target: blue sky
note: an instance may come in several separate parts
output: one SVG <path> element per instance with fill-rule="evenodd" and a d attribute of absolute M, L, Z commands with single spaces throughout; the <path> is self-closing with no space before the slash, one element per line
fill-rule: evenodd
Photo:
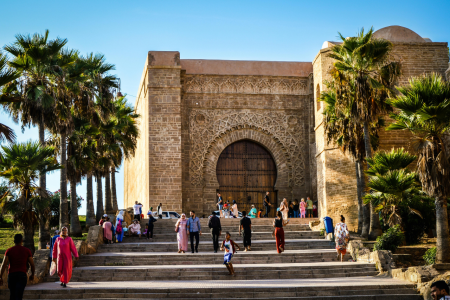
<path fill-rule="evenodd" d="M 51 38 L 58 36 L 69 39 L 69 47 L 77 49 L 82 53 L 97 52 L 104 53 L 108 61 L 116 65 L 115 74 L 122 79 L 122 91 L 128 94 L 130 103 L 134 102 L 147 52 L 151 50 L 178 50 L 183 58 L 290 61 L 312 61 L 325 40 L 336 40 L 338 30 L 345 36 L 353 35 L 363 27 L 367 29 L 373 26 L 375 30 L 392 25 L 398 25 L 410 28 L 422 36 L 437 42 L 450 42 L 450 0 L 408 1 L 302 1 L 243 1 L 100 1 L 23 1 L 18 4 L 14 1 L 2 1 L 1 6 L 3 13 L 0 19 L 0 45 L 11 43 L 17 33 L 36 33 L 49 29 Z M 37 138 L 37 130 L 33 128 L 21 132 L 19 125 L 14 124 L 4 112 L 0 110 L 0 120 L 15 129 L 19 141 Z M 59 190 L 59 173 L 53 173 L 47 181 L 49 190 Z M 123 202 L 123 170 L 117 175 L 119 207 Z M 76 190 L 85 198 L 86 189 L 84 181 Z M 84 204 L 80 214 L 86 213 Z"/>

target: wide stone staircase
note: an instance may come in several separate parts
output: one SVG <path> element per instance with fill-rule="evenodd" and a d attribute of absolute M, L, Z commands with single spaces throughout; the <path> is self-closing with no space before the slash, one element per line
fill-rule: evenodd
<path fill-rule="evenodd" d="M 207 227 L 207 219 L 201 219 L 202 230 L 203 234 L 200 238 L 199 253 L 178 254 L 175 229 L 175 220 L 158 220 L 155 224 L 153 241 L 149 241 L 145 238 L 125 237 L 123 243 L 118 244 L 102 245 L 95 254 L 82 256 L 73 271 L 73 277 L 67 288 L 63 288 L 59 285 L 57 276 L 47 276 L 44 283 L 28 287 L 25 292 L 24 299 L 199 299 L 207 298 L 222 299 L 236 298 L 243 299 L 327 299 L 398 300 L 412 300 L 421 299 L 410 284 L 387 277 L 379 276 L 374 264 L 337 261 L 334 244 L 320 236 L 319 232 L 311 231 L 307 223 L 310 219 L 291 219 L 290 224 L 285 227 L 286 251 L 280 255 L 276 251 L 275 241 L 272 237 L 272 219 L 252 219 L 252 251 L 246 252 L 238 251 L 232 260 L 237 276 L 229 276 L 223 262 L 223 252 L 214 253 L 210 233 Z M 222 238 L 226 231 L 230 232 L 233 240 L 243 248 L 242 239 L 238 233 L 239 219 L 221 219 L 223 229 Z M 145 228 L 146 219 L 140 223 Z M 3 297 L 8 296 L 3 292 Z"/>

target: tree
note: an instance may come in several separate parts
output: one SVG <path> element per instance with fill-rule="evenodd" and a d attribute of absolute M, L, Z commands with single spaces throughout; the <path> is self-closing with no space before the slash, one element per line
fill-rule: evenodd
<path fill-rule="evenodd" d="M 36 33 L 32 35 L 16 35 L 15 40 L 12 44 L 4 46 L 4 49 L 12 55 L 14 59 L 9 63 L 22 76 L 20 82 L 16 81 L 13 87 L 19 92 L 20 97 L 20 101 L 15 101 L 10 103 L 7 108 L 16 122 L 20 121 L 23 128 L 32 124 L 38 126 L 39 134 L 39 140 L 42 146 L 46 145 L 45 136 L 45 128 L 48 127 L 48 121 L 52 120 L 53 115 L 54 99 L 51 92 L 52 84 L 51 79 L 51 75 L 55 70 L 59 55 L 61 50 L 67 43 L 67 39 L 57 38 L 53 40 L 49 40 L 49 32 L 47 29 L 44 34 Z M 40 223 L 39 231 L 40 239 L 40 248 L 44 249 L 50 237 L 48 222 L 45 212 L 44 214 L 39 215 Z M 39 180 L 39 186 L 46 191 L 46 177 L 43 173 Z"/>
<path fill-rule="evenodd" d="M 41 174 L 47 173 L 61 168 L 54 157 L 55 148 L 47 146 L 42 147 L 39 142 L 30 142 L 15 144 L 8 146 L 3 146 L 0 155 L 0 176 L 8 181 L 11 187 L 19 192 L 19 196 L 17 200 L 11 201 L 4 197 L 0 200 L 3 202 L 4 210 L 14 213 L 15 217 L 15 222 L 22 224 L 24 232 L 24 245 L 34 253 L 34 227 L 37 223 L 37 217 L 34 208 L 37 206 L 48 205 L 48 201 L 49 197 L 48 192 L 35 185 L 35 182 Z"/>
<path fill-rule="evenodd" d="M 366 203 L 371 202 L 377 212 L 380 211 L 386 222 L 390 227 L 397 225 L 403 225 L 400 209 L 400 205 L 407 203 L 407 199 L 419 194 L 416 182 L 416 174 L 407 168 L 417 158 L 402 149 L 394 149 L 389 152 L 382 151 L 376 152 L 372 158 L 366 158 L 370 166 L 366 173 L 372 178 L 368 185 L 375 192 L 365 196 Z M 408 206 L 410 212 L 422 217 L 420 212 Z"/>
<path fill-rule="evenodd" d="M 366 34 L 363 28 L 356 37 L 352 37 L 344 38 L 340 33 L 339 35 L 343 43 L 332 47 L 330 57 L 336 60 L 334 63 L 334 68 L 344 80 L 341 82 L 349 82 L 352 84 L 336 85 L 336 94 L 338 106 L 342 105 L 347 108 L 349 104 L 341 95 L 346 93 L 349 85 L 354 87 L 354 97 L 351 98 L 350 114 L 354 121 L 363 125 L 365 152 L 365 157 L 370 158 L 372 155 L 370 136 L 370 123 L 376 121 L 379 116 L 387 113 L 391 110 L 390 106 L 386 104 L 386 99 L 391 95 L 396 80 L 400 74 L 400 63 L 389 60 L 389 55 L 392 48 L 391 42 L 383 39 L 376 39 L 372 37 L 374 29 L 370 29 Z M 369 238 L 374 239 L 382 233 L 378 217 L 371 206 L 371 217 Z"/>
<path fill-rule="evenodd" d="M 12 69 L 7 67 L 7 61 L 8 63 L 7 57 L 0 52 L 0 88 L 16 79 L 20 76 L 20 73 Z M 0 124 L 0 142 L 3 142 L 5 140 L 11 143 L 15 141 L 15 135 L 13 130 L 9 127 L 1 123 Z M 4 97 L 0 97 L 0 104 L 6 100 L 2 98 Z"/>
<path fill-rule="evenodd" d="M 447 208 L 447 200 L 450 195 L 450 166 L 447 140 L 450 128 L 450 84 L 437 74 L 431 74 L 416 78 L 411 78 L 408 86 L 397 88 L 400 94 L 388 102 L 399 111 L 395 114 L 391 114 L 391 118 L 395 120 L 386 130 L 405 130 L 411 132 L 414 138 L 413 147 L 418 154 L 417 173 L 422 184 L 422 188 L 427 194 L 435 199 L 436 215 L 437 248 L 436 263 L 450 263 L 450 245 Z"/>
<path fill-rule="evenodd" d="M 94 156 L 91 145 L 92 142 L 90 137 L 96 134 L 97 130 L 86 120 L 73 115 L 72 118 L 74 122 L 74 129 L 68 137 L 67 156 L 68 156 L 67 165 L 67 175 L 70 182 L 71 198 L 73 200 L 76 196 L 76 185 L 81 182 L 81 178 L 90 172 L 94 164 L 93 162 Z M 76 202 L 72 201 L 71 214 L 70 231 L 72 236 L 82 236 L 82 231 L 80 221 L 79 222 L 78 210 Z M 91 219 L 89 223 L 93 223 Z"/>
<path fill-rule="evenodd" d="M 354 86 L 351 81 L 347 81 L 338 70 L 332 69 L 330 73 L 332 74 L 332 82 L 325 82 L 327 90 L 321 93 L 320 100 L 325 102 L 324 111 L 324 128 L 327 138 L 327 144 L 333 143 L 339 147 L 343 153 L 351 154 L 355 162 L 355 166 L 357 182 L 358 210 L 359 210 L 358 231 L 363 238 L 367 238 L 369 234 L 370 222 L 370 206 L 363 203 L 363 194 L 366 186 L 364 172 L 365 147 L 364 140 L 363 127 L 361 123 L 355 122 L 355 120 L 351 115 L 351 110 L 355 92 Z M 384 124 L 383 118 L 378 118 L 376 122 L 370 123 L 370 131 L 372 148 L 377 149 L 379 144 L 378 131 Z M 340 104 L 337 103 L 336 92 L 336 85 L 340 88 Z M 343 105 L 347 102 L 347 106 Z"/>

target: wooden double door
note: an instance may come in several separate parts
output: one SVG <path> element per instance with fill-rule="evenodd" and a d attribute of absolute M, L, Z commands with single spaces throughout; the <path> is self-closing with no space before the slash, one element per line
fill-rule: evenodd
<path fill-rule="evenodd" d="M 232 204 L 232 200 L 236 200 L 238 205 L 238 210 L 249 212 L 253 203 L 257 210 L 264 209 L 263 203 L 266 192 L 270 191 L 270 200 L 273 205 L 272 207 L 271 216 L 275 216 L 274 208 L 277 203 L 276 191 L 274 190 L 277 174 L 275 163 L 271 155 L 265 148 L 258 144 L 248 140 L 242 140 L 229 145 L 221 154 L 218 161 L 216 172 L 220 188 L 219 189 L 224 201 L 229 200 Z"/>

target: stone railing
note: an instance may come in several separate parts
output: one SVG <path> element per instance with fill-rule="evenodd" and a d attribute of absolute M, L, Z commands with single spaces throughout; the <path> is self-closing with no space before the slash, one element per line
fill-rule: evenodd
<path fill-rule="evenodd" d="M 86 240 L 74 240 L 75 246 L 79 255 L 80 256 L 89 254 L 97 252 L 99 245 L 103 244 L 103 230 L 100 226 L 96 225 L 97 226 L 91 226 L 89 229 L 88 235 Z M 49 271 L 50 266 L 49 253 L 50 250 L 44 249 L 36 250 L 33 256 L 33 258 L 35 265 L 35 276 L 32 282 L 28 281 L 28 285 L 32 284 L 36 284 L 42 282 Z M 7 268 L 6 271 L 1 275 L 3 279 L 3 284 L 0 289 L 7 289 Z M 74 260 L 74 266 L 76 266 L 76 262 Z M 31 273 L 29 270 L 29 276 Z"/>
<path fill-rule="evenodd" d="M 371 252 L 369 248 L 364 247 L 362 240 L 351 240 L 348 245 L 347 250 L 352 257 L 353 261 L 368 263 L 375 263 L 377 270 L 381 273 L 390 272 L 391 270 L 396 268 L 395 262 L 391 251 L 383 250 L 379 250 Z"/>

